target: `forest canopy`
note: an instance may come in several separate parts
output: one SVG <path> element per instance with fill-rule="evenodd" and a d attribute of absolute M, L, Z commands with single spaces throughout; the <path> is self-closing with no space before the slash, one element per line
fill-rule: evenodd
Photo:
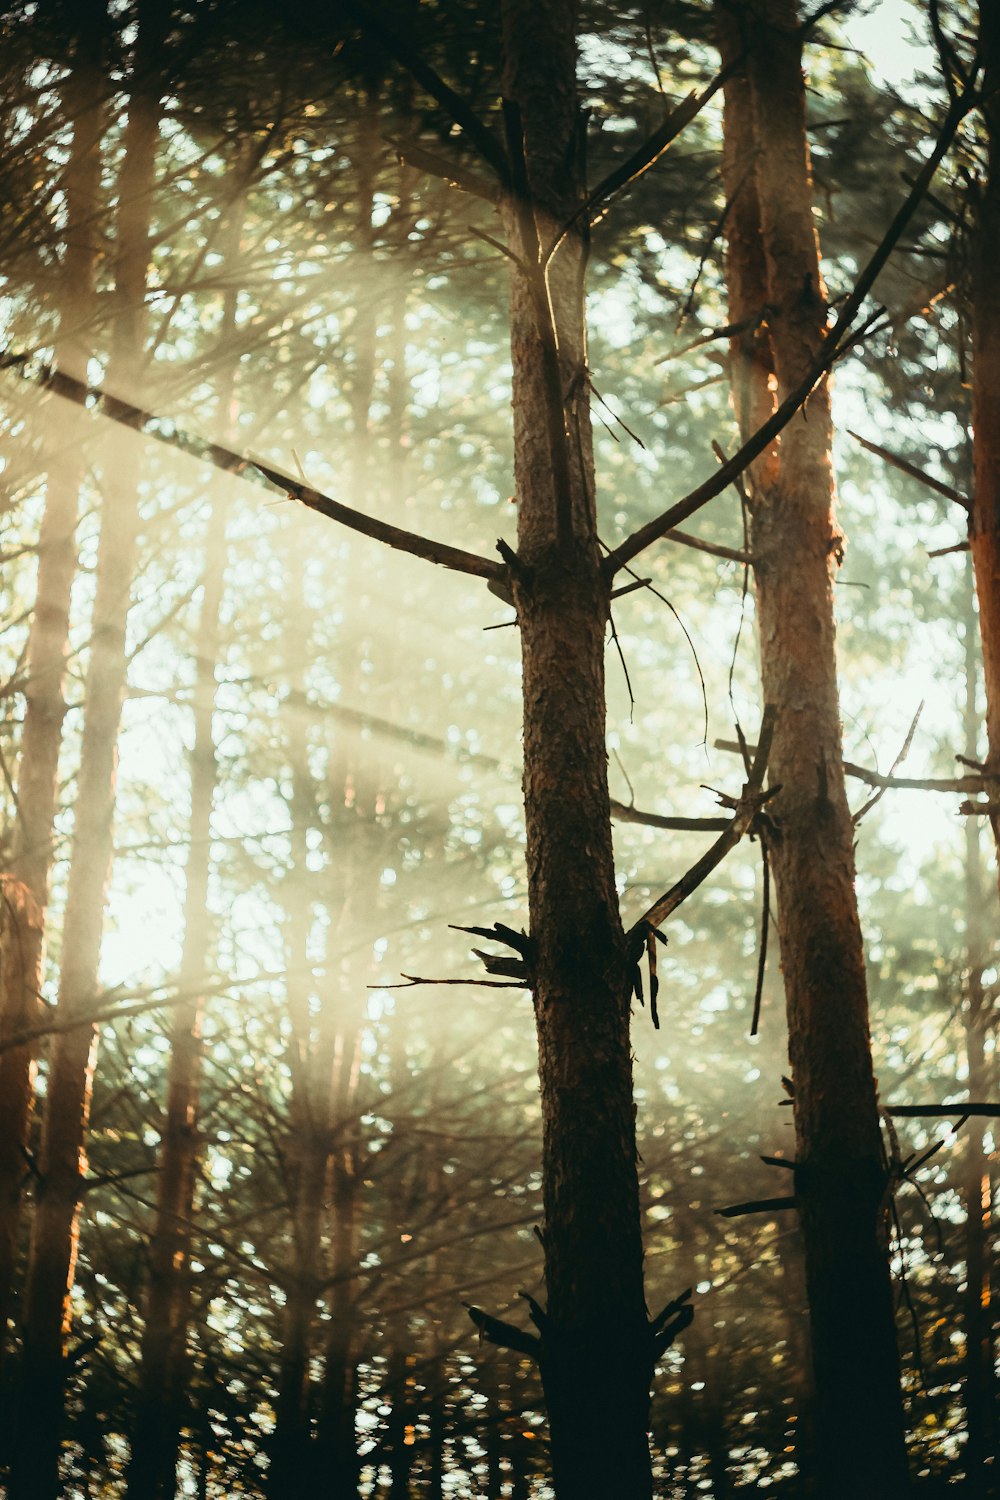
<path fill-rule="evenodd" d="M 1000 595 L 1000 14 L 990 0 L 500 0 L 25 0 L 0 9 L 0 801 L 0 1479 L 11 1499 L 201 1496 L 666 1500 L 761 1491 L 831 1500 L 998 1494 L 996 1258 Z"/>

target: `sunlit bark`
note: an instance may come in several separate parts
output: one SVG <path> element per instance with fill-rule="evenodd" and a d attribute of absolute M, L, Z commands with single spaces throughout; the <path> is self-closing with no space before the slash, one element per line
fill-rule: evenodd
<path fill-rule="evenodd" d="M 1000 9 L 990 0 L 981 0 L 979 11 L 980 40 L 985 66 L 981 109 L 986 128 L 987 168 L 977 196 L 976 229 L 973 251 L 973 449 L 974 479 L 970 537 L 978 602 L 986 694 L 987 771 L 1000 778 L 1000 280 L 997 276 L 997 258 L 1000 253 Z M 996 782 L 990 796 L 997 810 L 990 815 L 998 855 L 997 874 L 1000 882 L 1000 783 Z"/>
<path fill-rule="evenodd" d="M 995 1465 L 997 1432 L 992 1296 L 993 1225 L 991 1164 L 984 1144 L 985 1121 L 971 1118 L 964 1126 L 963 1196 L 965 1211 L 966 1286 L 963 1300 L 966 1351 L 965 1392 L 967 1427 L 965 1462 L 973 1492 L 986 1500 L 996 1492 Z M 984 990 L 983 973 L 989 958 L 989 910 L 978 824 L 972 817 L 965 819 L 965 901 L 967 961 L 967 988 L 963 1008 L 969 1095 L 974 1101 L 995 1098 L 994 1067 L 985 1047 L 991 1018 L 991 1007 Z M 965 722 L 965 754 L 974 760 L 977 756 L 980 722 L 977 700 L 979 677 L 979 634 L 970 590 L 964 622 L 966 687 Z"/>
<path fill-rule="evenodd" d="M 22 1408 L 11 1485 L 12 1500 L 49 1500 L 57 1494 L 63 1400 L 64 1352 L 77 1247 L 79 1206 L 87 1164 L 85 1146 L 97 1042 L 96 1028 L 84 1025 L 55 1036 L 50 1054 L 41 1155 L 25 1297 Z M 125 633 L 133 574 L 138 518 L 139 447 L 132 439 L 120 444 L 101 525 L 72 853 L 64 927 L 58 1002 L 58 1018 L 68 1020 L 92 1006 L 97 988 L 105 893 L 110 873 L 118 732 L 126 673 Z M 110 390 L 135 391 L 141 377 L 146 323 L 145 296 L 149 230 L 160 113 L 158 75 L 151 65 L 163 38 L 167 10 L 161 0 L 142 0 L 135 67 L 137 83 L 131 95 L 120 179 L 113 344 L 107 382 Z"/>
<path fill-rule="evenodd" d="M 844 786 L 833 607 L 833 573 L 842 543 L 834 520 L 829 392 L 825 381 L 750 475 L 750 504 L 763 693 L 778 711 L 768 779 L 783 790 L 769 806 L 774 828 L 767 841 L 774 870 L 795 1099 L 796 1189 L 805 1251 L 816 1403 L 817 1470 L 821 1493 L 894 1500 L 908 1489 L 899 1367 L 885 1237 L 885 1175 L 871 1054 L 862 938 L 854 889 L 853 826 Z M 741 426 L 746 433 L 801 380 L 823 337 L 827 314 L 812 207 L 799 22 L 794 0 L 768 0 L 760 6 L 718 6 L 721 46 L 727 60 L 749 46 L 746 74 L 727 85 L 725 181 L 730 207 L 727 223 L 730 320 L 752 328 L 733 347 L 733 388 Z"/>
<path fill-rule="evenodd" d="M 76 566 L 75 534 L 80 490 L 87 464 L 79 416 L 71 411 L 50 438 L 52 448 L 39 541 L 37 586 L 26 656 L 27 679 L 16 800 L 12 873 L 30 895 L 42 923 L 48 901 L 62 729 L 67 706 L 64 698 L 71 592 Z M 59 330 L 54 352 L 55 368 L 78 379 L 85 379 L 93 335 L 95 280 L 101 240 L 100 142 L 105 114 L 100 60 L 107 17 L 105 0 L 91 0 L 77 7 L 74 55 L 62 89 L 63 106 L 72 129 L 69 159 L 65 172 L 66 230 L 59 298 Z M 0 1255 L 0 1360 L 6 1343 L 20 1221 L 24 1164 L 11 1162 L 0 1186 L 0 1239 L 9 1250 Z M 2 1082 L 11 1139 L 21 1143 L 26 1139 L 33 1089 L 33 1048 L 22 1048 L 4 1058 Z"/>
<path fill-rule="evenodd" d="M 21 1194 L 28 1167 L 28 1133 L 33 1077 L 33 1047 L 29 1045 L 6 1047 L 0 1054 L 0 1353 L 2 1357 L 12 1305 L 12 1290 L 18 1256 Z M 43 922 L 42 911 L 28 888 L 12 877 L 0 875 L 0 1042 L 6 1043 L 39 1020 Z"/>
<path fill-rule="evenodd" d="M 512 572 L 522 651 L 526 847 L 542 1116 L 546 1309 L 541 1370 L 550 1422 L 552 1471 L 559 1500 L 614 1494 L 622 1500 L 642 1500 L 652 1492 L 647 1430 L 652 1359 L 644 1296 L 631 1064 L 629 970 L 615 887 L 605 741 L 604 641 L 610 599 L 597 541 L 582 295 L 585 256 L 582 236 L 572 231 L 550 266 L 549 285 L 558 349 L 530 275 L 513 271 L 511 342 L 519 560 Z M 509 130 L 515 162 L 521 128 L 532 204 L 526 211 L 516 191 L 506 213 L 512 249 L 528 264 L 537 259 L 533 226 L 545 248 L 578 207 L 581 188 L 575 71 L 577 11 L 572 0 L 538 6 L 530 0 L 507 0 L 502 6 L 505 96 L 518 110 Z"/>

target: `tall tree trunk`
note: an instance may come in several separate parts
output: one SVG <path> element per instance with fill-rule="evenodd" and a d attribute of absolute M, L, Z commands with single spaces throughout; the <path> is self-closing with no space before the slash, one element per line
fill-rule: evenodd
<path fill-rule="evenodd" d="M 50 462 L 39 542 L 36 598 L 27 642 L 27 681 L 19 762 L 12 873 L 28 892 L 43 923 L 48 900 L 60 748 L 66 707 L 64 688 L 72 584 L 76 567 L 75 535 L 80 490 L 86 470 L 81 414 L 73 409 Z M 101 142 L 105 105 L 101 60 L 107 20 L 106 0 L 87 0 L 74 11 L 77 32 L 72 63 L 62 89 L 64 108 L 73 130 L 65 176 L 67 228 L 62 270 L 59 327 L 54 353 L 56 369 L 77 380 L 85 380 L 93 333 L 96 272 L 101 243 Z M 0 1360 L 5 1349 L 20 1221 L 24 1162 L 9 1162 L 0 1182 L 0 1241 L 12 1251 L 0 1253 Z M 26 1139 L 33 1092 L 34 1047 L 13 1050 L 3 1061 L 2 1087 L 9 1140 L 20 1143 Z M 19 898 L 16 903 L 19 913 L 29 909 Z"/>
<path fill-rule="evenodd" d="M 198 1109 L 202 1061 L 203 989 L 213 926 L 208 897 L 212 858 L 212 813 L 218 777 L 214 731 L 217 665 L 220 652 L 220 616 L 225 587 L 228 502 L 221 495 L 212 503 L 205 535 L 205 567 L 196 639 L 197 653 L 193 708 L 194 734 L 190 763 L 191 801 L 188 856 L 185 874 L 184 939 L 178 980 L 181 1002 L 173 1011 L 170 1032 L 170 1058 L 158 1164 L 156 1213 L 149 1251 L 149 1276 L 141 1350 L 139 1388 L 128 1481 L 128 1500 L 168 1500 L 175 1492 L 176 1467 L 185 1403 L 188 1329 L 190 1314 L 190 1247 L 199 1151 Z M 235 283 L 243 216 L 239 206 L 232 212 L 224 243 L 224 266 L 235 285 L 226 295 L 219 342 L 224 350 L 235 329 L 236 298 Z M 233 400 L 236 369 L 231 364 L 221 383 L 220 402 L 227 443 L 236 427 Z"/>
<path fill-rule="evenodd" d="M 202 1054 L 202 1026 L 206 955 L 211 951 L 212 920 L 208 897 L 211 862 L 211 820 L 217 777 L 213 728 L 220 611 L 224 588 L 226 507 L 219 501 L 213 506 L 206 535 L 206 566 L 197 638 L 199 653 L 194 694 L 194 742 L 191 757 L 190 845 L 185 876 L 184 937 L 178 984 L 182 999 L 173 1012 L 170 1031 L 170 1053 L 156 1187 L 156 1213 L 149 1251 L 149 1275 L 141 1349 L 138 1396 L 127 1492 L 130 1500 L 156 1500 L 174 1495 L 177 1455 L 185 1401 L 186 1348 L 190 1306 L 190 1246 L 199 1150 L 198 1107 Z"/>
<path fill-rule="evenodd" d="M 524 789 L 533 983 L 543 1127 L 544 1244 L 547 1309 L 543 1320 L 541 1370 L 550 1422 L 553 1475 L 559 1500 L 614 1494 L 620 1500 L 643 1500 L 651 1494 L 648 1422 L 652 1350 L 644 1298 L 630 1043 L 630 974 L 615 888 L 605 742 L 604 640 L 609 610 L 609 584 L 601 563 L 596 528 L 583 309 L 584 247 L 579 232 L 571 232 L 549 267 L 550 304 L 540 282 L 537 239 L 546 247 L 579 206 L 582 174 L 575 72 L 577 11 L 574 0 L 503 0 L 504 94 L 515 162 L 522 137 L 531 202 L 515 191 L 505 209 L 512 248 L 528 271 L 514 270 L 511 313 L 518 552 L 511 573 L 521 638 L 524 715 Z"/>
<path fill-rule="evenodd" d="M 966 1215 L 966 1286 L 964 1300 L 967 1436 L 965 1460 L 972 1495 L 988 1500 L 996 1493 L 996 1384 L 991 1300 L 992 1186 L 989 1157 L 984 1146 L 984 1121 L 973 1119 L 966 1123 L 963 1196 Z M 991 1008 L 984 992 L 983 972 L 988 960 L 986 891 L 978 825 L 972 817 L 965 818 L 965 896 L 968 987 L 963 1011 L 970 1099 L 991 1099 L 994 1084 L 985 1046 Z M 966 686 L 965 725 L 965 755 L 976 760 L 980 723 L 977 705 L 979 646 L 977 624 L 970 586 L 964 623 Z"/>
<path fill-rule="evenodd" d="M 286 1146 L 286 1166 L 292 1227 L 292 1271 L 286 1299 L 276 1401 L 274 1438 L 268 1488 L 273 1499 L 310 1494 L 311 1358 L 320 1279 L 320 1243 L 329 1149 L 326 1126 L 330 1090 L 317 1075 L 310 1007 L 313 986 L 308 947 L 314 920 L 307 836 L 315 814 L 316 792 L 308 764 L 305 676 L 309 631 L 304 615 L 288 631 L 288 660 L 292 667 L 294 713 L 289 755 L 292 779 L 290 859 L 284 928 L 287 1000 L 291 1031 L 288 1054 L 292 1080 L 291 1117 Z M 300 599 L 303 580 L 297 565 L 290 579 L 290 596 Z"/>
<path fill-rule="evenodd" d="M 64 1349 L 77 1246 L 79 1205 L 86 1164 L 85 1146 L 97 1037 L 94 1026 L 84 1025 L 57 1035 L 50 1054 L 39 1180 L 25 1297 L 22 1409 L 11 1487 L 11 1500 L 50 1500 L 58 1491 L 58 1465 L 63 1409 Z M 97 988 L 105 893 L 110 873 L 117 741 L 126 672 L 125 632 L 133 573 L 138 516 L 139 446 L 123 442 L 100 531 L 90 660 L 88 666 L 74 838 L 63 932 L 63 954 L 58 1001 L 59 1020 L 70 1020 L 92 1005 Z M 160 112 L 158 73 L 152 66 L 163 40 L 166 20 L 164 0 L 142 0 L 134 70 L 138 82 L 131 95 L 120 182 L 114 341 L 108 376 L 109 390 L 135 392 L 140 380 L 146 322 L 145 295 L 150 216 Z"/>
<path fill-rule="evenodd" d="M 774 821 L 768 844 L 774 871 L 795 1098 L 796 1188 L 805 1251 L 816 1402 L 818 1461 L 822 1494 L 895 1500 L 909 1492 L 900 1379 L 885 1231 L 885 1170 L 871 1054 L 863 947 L 854 886 L 853 826 L 844 786 L 833 611 L 833 565 L 842 544 L 834 522 L 829 391 L 824 381 L 775 447 L 754 466 L 749 485 L 763 691 L 778 712 L 768 774 L 782 792 L 769 806 Z M 801 33 L 794 0 L 766 0 L 735 13 L 729 5 L 718 7 L 723 56 L 728 61 L 748 43 L 747 76 L 727 85 L 725 181 L 729 208 L 730 322 L 767 318 L 743 347 L 734 346 L 734 391 L 744 432 L 800 382 L 824 335 L 827 313 L 814 223 L 801 62 Z"/>
<path fill-rule="evenodd" d="M 6 1047 L 10 1039 L 39 1021 L 43 922 L 41 908 L 28 888 L 11 876 L 0 876 L 0 1038 L 6 1049 L 0 1053 L 0 1355 L 1 1359 L 12 1309 L 12 1290 L 18 1255 L 21 1192 L 27 1169 L 28 1128 L 33 1082 L 33 1044 Z"/>
<path fill-rule="evenodd" d="M 333 1108 L 329 1119 L 332 1153 L 329 1160 L 326 1199 L 329 1206 L 328 1233 L 331 1244 L 327 1301 L 329 1316 L 316 1423 L 317 1471 L 327 1476 L 333 1493 L 347 1497 L 356 1493 L 360 1476 L 356 1432 L 357 1382 L 355 1349 L 357 1321 L 356 1296 L 358 1212 L 363 1175 L 348 1144 L 333 1141 L 334 1133 L 356 1117 L 361 1055 L 361 1031 L 350 1026 L 339 1029 L 335 1042 Z"/>
<path fill-rule="evenodd" d="M 987 172 L 979 192 L 975 243 L 973 253 L 973 506 L 970 518 L 970 540 L 977 590 L 987 706 L 987 771 L 1000 778 L 1000 285 L 995 270 L 1000 249 L 1000 9 L 990 0 L 979 0 L 980 43 L 985 63 L 981 109 L 987 132 Z M 1000 881 L 1000 783 L 993 782 L 991 822 L 997 851 L 997 874 Z"/>

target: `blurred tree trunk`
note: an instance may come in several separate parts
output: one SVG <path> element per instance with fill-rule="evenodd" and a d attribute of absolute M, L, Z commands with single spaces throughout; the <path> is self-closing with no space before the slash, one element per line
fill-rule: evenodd
<path fill-rule="evenodd" d="M 825 381 L 748 476 L 763 691 L 778 712 L 768 779 L 783 790 L 769 806 L 775 826 L 767 841 L 775 877 L 793 1081 L 797 1165 L 795 1179 L 805 1251 L 815 1388 L 820 1492 L 833 1498 L 896 1500 L 909 1492 L 900 1379 L 885 1231 L 886 1174 L 872 1065 L 862 938 L 854 888 L 853 825 L 844 786 L 833 616 L 833 568 L 842 544 L 834 522 L 829 391 Z M 732 59 L 749 43 L 746 74 L 726 86 L 726 174 L 730 322 L 755 321 L 733 348 L 733 389 L 742 429 L 749 432 L 801 380 L 825 333 L 826 309 L 813 214 L 799 23 L 794 0 L 765 0 L 759 5 L 717 7 L 723 59 Z"/>
<path fill-rule="evenodd" d="M 202 1062 L 202 1029 L 207 960 L 212 950 L 213 924 L 208 898 L 212 863 L 212 815 L 218 778 L 214 732 L 216 677 L 221 642 L 220 623 L 227 564 L 226 531 L 230 504 L 221 494 L 211 502 L 205 537 L 205 564 L 197 629 L 193 721 L 194 736 L 190 760 L 191 804 L 183 922 L 184 937 L 178 981 L 181 1002 L 173 1009 L 170 1030 L 170 1052 L 156 1187 L 156 1213 L 149 1251 L 149 1276 L 140 1359 L 139 1386 L 128 1479 L 128 1500 L 169 1500 L 175 1493 L 177 1459 L 186 1403 L 187 1343 L 190 1315 L 190 1248 L 199 1154 L 198 1109 Z M 240 196 L 229 212 L 220 246 L 227 283 L 218 342 L 224 352 L 236 335 L 237 291 L 245 199 Z M 236 428 L 234 397 L 238 358 L 224 366 L 218 389 L 224 443 L 232 443 Z"/>
<path fill-rule="evenodd" d="M 537 242 L 546 248 L 579 207 L 584 184 L 576 78 L 577 7 L 573 0 L 503 0 L 504 92 L 515 161 L 522 133 L 530 203 L 514 189 L 505 208 L 510 245 L 524 267 L 512 271 L 511 333 L 518 551 L 511 573 L 521 639 L 524 717 L 524 787 L 533 987 L 543 1128 L 544 1251 L 547 1303 L 542 1334 L 541 1371 L 550 1423 L 553 1476 L 559 1500 L 614 1494 L 620 1500 L 646 1500 L 652 1489 L 647 1426 L 653 1355 L 644 1295 L 630 1040 L 630 970 L 615 888 L 605 740 L 604 642 L 611 592 L 597 537 L 584 323 L 585 244 L 578 228 L 570 232 L 549 266 L 547 297 L 541 289 Z"/>
<path fill-rule="evenodd" d="M 972 266 L 973 286 L 973 502 L 969 532 L 976 583 L 986 691 L 987 771 L 1000 778 L 1000 283 L 996 270 L 1000 244 L 1000 9 L 990 0 L 980 0 L 979 23 L 984 70 L 981 111 L 987 134 L 987 170 L 977 196 L 977 217 Z M 991 821 L 997 852 L 997 874 L 1000 881 L 1000 781 L 993 783 Z"/>
<path fill-rule="evenodd" d="M 33 1043 L 0 1051 L 0 1354 L 2 1358 L 12 1306 L 12 1289 L 18 1257 L 21 1191 L 28 1169 L 28 1132 L 33 1080 Z M 12 876 L 0 876 L 0 1042 L 5 1043 L 41 1019 L 39 998 L 42 973 L 43 914 L 30 889 Z"/>
<path fill-rule="evenodd" d="M 39 946 L 48 898 L 58 780 L 58 765 L 66 705 L 64 691 L 72 584 L 77 562 L 75 536 L 80 491 L 87 468 L 80 413 L 57 397 L 49 404 L 59 409 L 59 435 L 53 432 L 39 542 L 36 596 L 27 642 L 25 703 L 21 741 L 11 870 L 37 908 Z M 55 370 L 85 382 L 93 335 L 96 271 L 101 245 L 101 143 L 106 105 L 102 64 L 107 17 L 106 0 L 85 0 L 74 11 L 76 32 L 71 67 L 62 86 L 62 102 L 72 133 L 64 179 L 66 206 L 65 252 L 61 264 L 58 331 L 54 351 Z M 7 1138 L 17 1144 L 16 1157 L 5 1158 L 0 1169 L 0 1361 L 5 1348 L 12 1302 L 25 1164 L 19 1150 L 27 1135 L 33 1092 L 34 1047 L 16 1049 L 3 1058 L 1 1081 Z M 36 924 L 25 901 L 19 896 L 13 904 L 27 923 L 26 939 L 34 944 Z M 20 1011 L 20 997 L 13 1010 L 22 1025 L 32 1017 Z"/>
<path fill-rule="evenodd" d="M 304 613 L 289 627 L 287 659 L 291 667 L 293 708 L 289 749 L 292 789 L 289 811 L 291 854 L 287 878 L 284 927 L 287 1000 L 290 1026 L 288 1054 L 292 1085 L 285 1163 L 292 1225 L 292 1264 L 286 1298 L 275 1410 L 275 1427 L 268 1490 L 274 1500 L 313 1493 L 310 1454 L 311 1404 L 310 1360 L 320 1284 L 321 1240 L 329 1151 L 329 1080 L 320 1076 L 320 1066 L 314 1052 L 311 1007 L 313 969 L 308 952 L 314 922 L 313 881 L 309 868 L 308 833 L 315 820 L 317 791 L 310 768 L 307 736 L 306 671 L 309 629 Z M 300 559 L 296 559 L 289 582 L 289 596 L 301 600 L 304 580 Z"/>
<path fill-rule="evenodd" d="M 332 1153 L 329 1158 L 325 1200 L 328 1206 L 327 1231 L 331 1245 L 327 1298 L 329 1314 L 316 1426 L 317 1472 L 327 1476 L 336 1495 L 353 1495 L 358 1489 L 359 1467 L 356 1432 L 357 1380 L 355 1351 L 357 1322 L 356 1291 L 358 1214 L 362 1174 L 349 1140 L 356 1128 L 361 1055 L 361 1027 L 346 1026 L 336 1033 L 333 1063 L 333 1105 L 329 1130 Z M 337 1132 L 346 1132 L 347 1140 L 336 1141 Z"/>
<path fill-rule="evenodd" d="M 966 1267 L 965 1310 L 967 1435 L 965 1461 L 972 1495 L 988 1500 L 997 1493 L 996 1455 L 997 1448 L 996 1384 L 992 1319 L 992 1211 L 993 1189 L 990 1160 L 984 1145 L 985 1121 L 973 1119 L 966 1122 L 963 1196 L 966 1215 Z M 965 818 L 965 896 L 968 985 L 963 1012 L 970 1099 L 992 1099 L 996 1081 L 985 1049 L 992 1008 L 984 991 L 983 972 L 988 962 L 989 904 L 986 899 L 985 878 L 977 820 Z M 977 701 L 979 638 L 970 577 L 964 626 L 966 685 L 965 726 L 965 754 L 974 761 L 977 757 L 980 723 Z"/>
<path fill-rule="evenodd" d="M 64 1354 L 77 1245 L 79 1207 L 86 1165 L 85 1145 L 97 1039 L 96 1027 L 85 1024 L 55 1036 L 50 1054 L 39 1178 L 25 1297 L 22 1407 L 11 1487 L 11 1500 L 49 1500 L 57 1494 L 63 1404 Z M 117 742 L 127 665 L 125 641 L 138 524 L 139 442 L 127 437 L 116 445 L 114 471 L 101 523 L 73 844 L 63 936 L 57 1015 L 62 1022 L 86 1012 L 97 994 L 104 902 L 111 865 Z M 141 386 L 146 322 L 145 296 L 151 210 L 160 115 L 160 54 L 168 16 L 165 0 L 142 0 L 119 186 L 113 341 L 107 388 L 131 396 Z"/>

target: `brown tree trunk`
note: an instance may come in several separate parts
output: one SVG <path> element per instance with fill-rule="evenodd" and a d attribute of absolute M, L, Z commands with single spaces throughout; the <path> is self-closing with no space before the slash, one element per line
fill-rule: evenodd
<path fill-rule="evenodd" d="M 0 1353 L 2 1357 L 12 1305 L 12 1290 L 19 1249 L 19 1212 L 23 1182 L 28 1169 L 27 1145 L 33 1078 L 33 1045 L 11 1046 L 0 1053 Z M 16 1035 L 39 1021 L 42 960 L 43 919 L 41 909 L 29 889 L 11 876 L 0 876 L 0 1039 L 5 1045 Z"/>
<path fill-rule="evenodd" d="M 57 1494 L 63 1401 L 64 1349 L 77 1246 L 79 1204 L 86 1165 L 85 1145 L 97 1038 L 95 1027 L 84 1025 L 56 1036 L 50 1055 L 39 1179 L 25 1296 L 22 1408 L 11 1486 L 11 1500 L 49 1500 Z M 138 517 L 138 445 L 125 442 L 116 457 L 116 472 L 100 531 L 90 662 L 88 666 L 74 838 L 63 932 L 63 954 L 58 1001 L 59 1020 L 72 1019 L 92 1005 L 97 989 L 105 891 L 110 873 L 117 739 L 126 673 L 125 633 L 133 571 Z M 109 390 L 136 391 L 140 377 L 146 321 L 145 292 L 151 200 L 161 101 L 150 63 L 163 38 L 165 14 L 161 0 L 145 0 L 141 7 L 135 71 L 140 82 L 131 95 L 120 184 L 114 343 L 108 378 Z"/>
<path fill-rule="evenodd" d="M 996 1384 L 992 1319 L 992 1184 L 989 1158 L 984 1145 L 984 1121 L 973 1119 L 966 1123 L 963 1196 L 966 1215 L 966 1285 L 964 1299 L 967 1434 L 965 1460 L 971 1495 L 987 1500 L 996 1493 Z M 979 1100 L 993 1098 L 994 1082 L 985 1046 L 991 1008 L 984 992 L 983 973 L 988 961 L 988 910 L 978 824 L 970 817 L 965 819 L 965 896 L 968 987 L 963 1011 L 970 1099 Z M 965 708 L 965 754 L 975 761 L 977 756 L 980 722 L 977 706 L 979 639 L 970 586 L 965 622 L 966 703 Z"/>
<path fill-rule="evenodd" d="M 226 504 L 220 499 L 213 504 L 204 540 L 206 560 L 197 635 L 198 651 L 193 709 L 194 739 L 190 763 L 191 785 L 190 843 L 185 875 L 184 936 L 178 983 L 182 1001 L 173 1011 L 170 1032 L 170 1056 L 158 1162 L 156 1214 L 149 1252 L 149 1276 L 141 1350 L 139 1388 L 128 1480 L 128 1500 L 156 1500 L 173 1495 L 185 1399 L 186 1347 L 190 1308 L 190 1247 L 199 1151 L 198 1109 L 202 1056 L 203 989 L 212 938 L 212 919 L 208 899 L 211 868 L 211 824 L 217 777 L 213 724 L 220 639 L 220 614 L 226 574 Z M 223 320 L 223 341 L 232 330 L 236 297 L 231 293 Z M 222 409 L 230 405 L 232 374 L 223 384 Z"/>
<path fill-rule="evenodd" d="M 48 902 L 53 830 L 57 802 L 58 764 L 66 705 L 64 694 L 71 591 L 76 565 L 75 535 L 79 494 L 86 470 L 81 413 L 68 409 L 65 430 L 49 465 L 39 545 L 36 597 L 27 643 L 27 681 L 19 763 L 12 874 L 31 896 L 42 923 Z M 59 325 L 54 354 L 55 368 L 76 379 L 85 379 L 93 332 L 96 269 L 101 245 L 101 140 L 105 105 L 101 58 L 108 11 L 103 0 L 89 0 L 75 9 L 77 34 L 71 68 L 62 88 L 64 110 L 72 125 L 70 156 L 65 172 L 67 223 Z M 13 1050 L 3 1059 L 2 1087 L 10 1139 L 19 1143 L 25 1140 L 32 1100 L 34 1047 Z M 17 1247 L 24 1165 L 21 1159 L 12 1174 L 5 1173 L 0 1184 L 0 1240 L 6 1246 Z M 6 1343 L 15 1262 L 13 1250 L 0 1254 L 0 1360 Z"/>
<path fill-rule="evenodd" d="M 986 690 L 987 770 L 1000 778 L 1000 283 L 995 272 L 1000 247 L 1000 11 L 991 0 L 980 0 L 980 36 L 985 68 L 981 109 L 987 132 L 987 171 L 978 196 L 976 235 L 973 253 L 973 453 L 974 475 L 973 506 L 970 518 L 970 542 L 976 582 Z M 1000 783 L 995 781 L 990 797 L 997 809 L 991 816 L 1000 880 Z"/>
<path fill-rule="evenodd" d="M 308 865 L 307 834 L 313 818 L 316 794 L 308 764 L 304 705 L 308 633 L 304 619 L 289 631 L 288 660 L 293 664 L 294 696 L 300 710 L 294 715 L 290 755 L 292 779 L 290 888 L 285 904 L 285 955 L 287 999 L 291 1030 L 288 1055 L 292 1080 L 291 1117 L 286 1147 L 286 1166 L 292 1227 L 292 1266 L 285 1307 L 275 1413 L 275 1429 L 267 1492 L 276 1500 L 311 1493 L 310 1454 L 311 1382 L 309 1371 L 320 1281 L 320 1244 L 329 1150 L 328 1137 L 329 1084 L 324 1085 L 314 1056 L 310 1002 L 313 986 L 308 947 L 313 921 L 311 881 Z M 291 581 L 291 597 L 301 597 L 302 578 L 296 569 Z"/>
<path fill-rule="evenodd" d="M 763 692 L 778 711 L 768 776 L 783 789 L 769 807 L 774 822 L 768 843 L 775 879 L 795 1099 L 796 1187 L 805 1252 L 815 1386 L 820 1493 L 892 1500 L 909 1493 L 900 1380 L 885 1232 L 886 1178 L 872 1065 L 862 939 L 854 887 L 853 826 L 844 787 L 833 612 L 833 570 L 842 544 L 834 522 L 829 391 L 824 381 L 769 454 L 756 463 L 749 483 Z M 800 382 L 824 335 L 826 308 L 812 208 L 799 23 L 794 0 L 764 0 L 737 13 L 728 5 L 718 9 L 724 60 L 749 44 L 747 76 L 727 86 L 725 176 L 729 215 L 730 320 L 767 319 L 744 347 L 734 346 L 734 391 L 744 432 Z"/>
<path fill-rule="evenodd" d="M 518 551 L 512 574 L 522 649 L 524 720 L 524 787 L 531 940 L 543 1131 L 543 1182 L 546 1291 L 541 1369 L 550 1422 L 553 1475 L 559 1500 L 614 1494 L 620 1500 L 643 1500 L 652 1493 L 647 1429 L 653 1357 L 644 1298 L 630 1043 L 629 967 L 615 888 L 605 742 L 604 640 L 609 608 L 609 584 L 602 568 L 596 529 L 583 311 L 584 245 L 572 231 L 550 266 L 552 329 L 538 275 L 536 234 L 545 246 L 579 206 L 582 185 L 575 72 L 577 10 L 573 0 L 503 0 L 504 88 L 515 162 L 522 128 L 531 203 L 515 190 L 506 209 L 511 246 L 529 269 L 513 273 L 511 318 Z"/>

